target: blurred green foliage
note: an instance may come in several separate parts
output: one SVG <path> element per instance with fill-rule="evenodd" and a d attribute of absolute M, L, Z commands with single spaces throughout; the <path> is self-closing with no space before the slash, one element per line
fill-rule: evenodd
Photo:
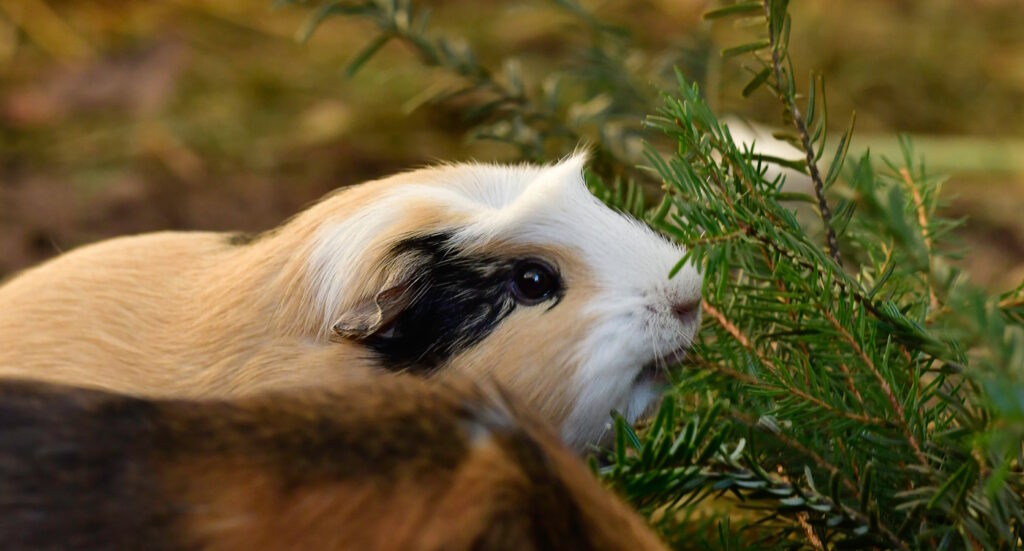
<path fill-rule="evenodd" d="M 122 233 L 172 228 L 259 230 L 271 226 L 330 189 L 437 159 L 515 159 L 520 151 L 493 141 L 465 141 L 467 97 L 443 104 L 425 104 L 425 99 L 460 83 L 440 68 L 411 64 L 416 52 L 398 41 L 388 44 L 352 78 L 344 70 L 377 29 L 366 19 L 331 19 L 305 43 L 296 40 L 311 15 L 307 6 L 272 7 L 270 0 L 172 0 L 154 3 L 117 0 L 0 0 L 0 275 L 79 244 Z M 935 168 L 951 174 L 951 214 L 973 214 L 964 233 L 974 252 L 964 260 L 975 279 L 1004 288 L 1024 274 L 1024 225 L 1017 223 L 1024 200 L 1020 139 L 1024 138 L 1024 74 L 1024 11 L 1016 0 L 840 0 L 796 3 L 791 48 L 797 66 L 816 68 L 833 83 L 832 111 L 858 111 L 858 133 L 851 147 L 900 154 L 894 131 L 910 131 Z M 642 116 L 658 107 L 657 90 L 673 86 L 672 66 L 679 65 L 717 111 L 778 125 L 778 106 L 768 94 L 739 95 L 749 76 L 742 63 L 720 59 L 719 50 L 744 32 L 743 24 L 704 22 L 699 15 L 709 6 L 707 0 L 643 0 L 625 3 L 583 1 L 579 4 L 546 0 L 483 3 L 466 0 L 432 0 L 419 6 L 430 11 L 430 25 L 460 45 L 468 44 L 499 80 L 505 78 L 504 58 L 515 58 L 527 89 L 542 87 L 554 72 L 573 77 L 558 94 L 595 99 L 574 108 L 573 130 L 593 142 L 601 131 L 614 131 L 622 140 L 600 138 L 615 153 L 637 165 L 642 159 L 636 133 Z M 593 114 L 615 119 L 615 124 L 595 125 Z M 798 88 L 808 90 L 807 73 L 796 74 Z M 595 29 L 591 20 L 616 22 L 611 28 Z M 563 149 L 550 143 L 549 156 Z"/>

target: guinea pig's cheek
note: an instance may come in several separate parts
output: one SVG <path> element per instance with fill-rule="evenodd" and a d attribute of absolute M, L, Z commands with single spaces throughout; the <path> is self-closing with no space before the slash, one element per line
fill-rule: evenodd
<path fill-rule="evenodd" d="M 622 388 L 633 380 L 643 364 L 655 351 L 654 344 L 642 325 L 642 321 L 631 315 L 613 316 L 594 316 L 603 321 L 594 325 L 591 331 L 582 342 L 586 357 L 581 375 L 591 380 L 600 380 L 615 388 Z"/>
<path fill-rule="evenodd" d="M 561 425 L 579 401 L 581 392 L 576 385 L 577 375 L 585 358 L 579 346 L 588 332 L 592 330 L 592 321 L 580 315 L 581 306 L 572 295 L 567 295 L 556 307 L 548 308 L 543 305 L 518 309 L 505 319 L 487 338 L 453 358 L 445 368 L 477 377 L 491 377 L 522 400 L 533 410 L 557 425 Z"/>
<path fill-rule="evenodd" d="M 595 302 L 605 307 L 612 306 L 616 308 L 591 307 L 588 312 L 594 320 L 585 336 L 576 345 L 579 351 L 580 364 L 571 387 L 578 389 L 578 397 L 563 429 L 563 436 L 567 443 L 576 447 L 602 442 L 610 430 L 610 410 L 617 410 L 631 421 L 642 416 L 652 402 L 657 401 L 658 389 L 639 376 L 644 365 L 654 353 L 650 336 L 644 333 L 643 318 L 634 314 L 635 308 L 631 304 L 619 305 L 613 299 Z"/>

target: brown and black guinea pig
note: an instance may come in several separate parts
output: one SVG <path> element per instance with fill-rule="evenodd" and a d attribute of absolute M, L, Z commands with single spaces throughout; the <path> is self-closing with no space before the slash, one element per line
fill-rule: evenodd
<path fill-rule="evenodd" d="M 8 551 L 51 549 L 254 550 L 639 550 L 666 549 L 642 520 L 598 481 L 557 436 L 494 386 L 460 381 L 437 382 L 405 375 L 390 375 L 329 390 L 293 389 L 230 399 L 148 399 L 48 383 L 9 380 L 0 382 L 0 547 Z"/>
<path fill-rule="evenodd" d="M 341 382 L 361 371 L 413 371 L 425 375 L 453 372 L 494 379 L 557 427 L 566 442 L 579 450 L 607 435 L 610 410 L 617 409 L 631 421 L 642 415 L 658 398 L 662 370 L 689 349 L 699 325 L 701 275 L 688 263 L 669 277 L 686 252 L 639 221 L 608 208 L 587 190 L 582 172 L 586 157 L 578 154 L 552 166 L 459 164 L 425 168 L 340 190 L 275 229 L 247 240 L 231 234 L 203 232 L 165 232 L 118 238 L 76 249 L 14 277 L 0 288 L 0 376 L 35 379 L 155 397 L 230 397 L 263 390 Z"/>

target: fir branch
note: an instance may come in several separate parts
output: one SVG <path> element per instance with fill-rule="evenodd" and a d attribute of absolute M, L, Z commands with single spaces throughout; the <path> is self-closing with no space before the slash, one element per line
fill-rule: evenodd
<path fill-rule="evenodd" d="M 754 357 L 765 367 L 777 376 L 781 368 L 774 363 L 753 346 L 748 338 L 716 308 L 706 300 L 702 300 L 702 308 L 705 314 L 711 317 L 742 345 L 745 350 Z M 888 427 L 890 423 L 882 419 L 853 413 L 835 408 L 830 404 L 795 387 L 787 387 L 786 391 L 803 400 L 831 414 L 864 424 L 882 427 Z M 912 444 L 916 450 L 920 451 L 915 440 Z M 886 385 L 885 389 L 891 394 L 891 390 Z"/>
<path fill-rule="evenodd" d="M 731 403 L 730 416 L 739 423 L 772 433 L 768 443 L 782 447 L 757 459 L 791 464 L 793 452 L 841 482 L 872 518 L 870 531 L 885 541 L 909 535 L 914 546 L 935 546 L 955 532 L 990 547 L 994 534 L 1007 532 L 990 520 L 976 521 L 977 507 L 993 507 L 963 466 L 971 432 L 956 415 L 956 407 L 971 412 L 970 422 L 982 426 L 989 422 L 973 405 L 985 400 L 960 382 L 951 386 L 942 381 L 948 371 L 922 369 L 940 358 L 963 363 L 960 345 L 922 327 L 915 319 L 923 317 L 928 303 L 921 300 L 923 264 L 907 261 L 913 241 L 907 238 L 905 220 L 935 198 L 934 189 L 917 186 L 921 201 L 914 201 L 911 189 L 891 187 L 872 173 L 859 174 L 856 191 L 872 197 L 879 210 L 853 222 L 855 244 L 863 245 L 868 257 L 883 261 L 856 267 L 856 277 L 848 274 L 810 244 L 780 204 L 779 181 L 767 182 L 755 156 L 738 150 L 727 133 L 707 111 L 695 89 L 683 83 L 680 100 L 671 100 L 653 124 L 684 144 L 676 158 L 666 162 L 650 154 L 651 165 L 679 196 L 672 233 L 693 246 L 692 256 L 707 267 L 706 328 L 697 366 L 725 378 L 695 379 L 693 391 L 702 390 Z M 802 381 L 783 366 L 823 363 L 837 367 L 804 374 Z M 799 518 L 791 517 L 790 534 L 803 534 L 803 545 L 811 544 Z M 928 248 L 935 248 L 933 231 L 946 222 L 928 220 Z M 842 449 L 842 465 L 824 459 Z M 937 375 L 936 385 L 921 376 L 931 371 Z M 977 473 L 997 472 L 989 467 L 978 467 Z M 965 501 L 977 500 L 978 505 L 966 510 Z M 907 547 L 907 543 L 887 543 L 888 547 Z M 871 220 L 876 214 L 884 217 L 880 225 Z M 827 341 L 838 337 L 841 348 Z M 961 369 L 956 376 L 961 379 L 969 373 Z M 871 467 L 861 469 L 865 457 Z"/>
<path fill-rule="evenodd" d="M 583 70 L 563 69 L 546 76 L 543 86 L 532 86 L 523 80 L 515 60 L 506 58 L 503 72 L 493 70 L 480 62 L 472 47 L 460 37 L 438 33 L 428 27 L 428 11 L 419 9 L 413 0 L 322 0 L 299 36 L 307 40 L 324 20 L 333 16 L 356 17 L 368 20 L 376 26 L 378 33 L 349 63 L 345 74 L 353 76 L 390 41 L 397 41 L 412 50 L 421 65 L 444 71 L 462 81 L 460 85 L 419 94 L 411 103 L 416 106 L 441 104 L 459 98 L 465 105 L 461 105 L 469 127 L 467 134 L 470 139 L 500 141 L 516 147 L 523 159 L 537 162 L 549 159 L 551 144 L 566 144 L 570 149 L 586 145 L 591 154 L 590 170 L 606 182 L 623 181 L 625 186 L 635 182 L 647 203 L 657 202 L 662 192 L 659 184 L 638 168 L 627 152 L 615 147 L 606 133 L 614 124 L 638 124 L 657 96 L 653 91 L 647 96 L 639 92 L 636 82 L 647 82 L 650 77 L 632 75 L 618 67 L 619 88 L 614 91 L 599 90 L 564 98 L 558 94 L 570 87 L 558 84 L 561 80 L 584 81 L 595 76 Z M 625 65 L 625 60 L 605 55 L 598 46 L 603 38 L 626 36 L 622 27 L 601 21 L 572 0 L 556 0 L 553 6 L 569 14 L 594 31 L 595 46 L 590 48 L 592 64 Z M 585 107 L 609 96 L 618 108 L 627 105 L 626 109 L 607 109 L 608 114 L 589 118 L 599 129 L 596 135 L 574 119 L 574 108 Z M 303 0 L 278 0 L 282 3 L 298 3 Z"/>
<path fill-rule="evenodd" d="M 757 385 L 760 381 L 756 378 L 752 376 L 730 368 L 720 363 L 715 363 L 709 362 L 699 357 L 696 357 L 690 361 L 697 367 L 698 367 L 721 374 L 731 379 L 742 382 L 749 385 Z"/>
<path fill-rule="evenodd" d="M 838 476 L 856 501 L 861 501 L 860 490 L 845 475 L 845 471 L 827 461 L 815 452 L 793 438 L 780 431 L 772 431 L 771 436 L 776 439 L 786 447 L 809 459 L 822 470 L 834 476 Z M 818 496 L 817 500 L 821 503 L 827 503 L 832 510 L 842 513 L 860 526 L 872 526 L 877 529 L 878 535 L 884 541 L 886 546 L 893 549 L 907 549 L 906 544 L 893 532 L 891 528 L 877 519 L 872 520 L 862 513 L 844 505 L 828 497 Z M 786 497 L 792 494 L 784 494 L 779 490 L 790 489 L 796 490 L 796 485 L 784 478 L 776 478 L 766 472 L 761 475 L 774 483 L 775 487 L 771 493 L 778 497 Z M 754 429 L 765 430 L 761 423 L 733 409 L 730 413 L 732 418 Z M 804 489 L 801 494 L 818 494 L 814 490 Z M 850 529 L 850 534 L 857 534 L 860 529 Z"/>
<path fill-rule="evenodd" d="M 911 192 L 917 214 L 918 222 L 921 228 L 922 239 L 923 239 L 928 256 L 928 265 L 930 270 L 932 263 L 932 254 L 933 246 L 929 230 L 928 219 L 925 208 L 923 199 L 917 185 L 914 182 L 909 170 L 905 167 L 901 167 L 898 172 Z M 928 290 L 930 302 L 930 309 L 935 310 L 939 309 L 940 305 L 933 286 L 930 282 L 929 278 Z"/>
<path fill-rule="evenodd" d="M 845 378 L 846 384 L 849 391 L 853 395 L 860 406 L 862 411 L 866 411 L 866 405 L 863 397 L 855 384 L 852 373 L 845 362 L 840 361 L 838 364 Z"/>
<path fill-rule="evenodd" d="M 843 470 L 823 458 L 820 454 L 804 445 L 781 431 L 771 431 L 765 428 L 759 419 L 755 419 L 743 412 L 733 408 L 729 413 L 732 418 L 751 428 L 770 433 L 773 438 L 786 447 L 809 459 L 819 468 L 833 476 L 838 476 L 847 489 L 858 500 L 860 492 L 846 476 Z"/>
<path fill-rule="evenodd" d="M 872 360 L 849 331 L 842 326 L 831 312 L 821 307 L 821 313 L 843 339 L 855 352 L 874 377 L 897 417 L 896 421 L 905 436 L 920 464 L 926 469 L 930 470 L 930 465 L 923 453 L 917 440 L 906 423 L 904 408 L 896 397 L 888 382 L 875 365 Z"/>
<path fill-rule="evenodd" d="M 806 167 L 813 184 L 816 197 L 818 201 L 819 213 L 823 223 L 830 255 L 837 264 L 841 266 L 842 262 L 835 231 L 832 225 L 832 212 L 824 193 L 825 186 L 816 162 L 816 154 L 805 122 L 795 101 L 794 91 L 787 88 L 783 93 L 781 89 L 787 81 L 784 77 L 778 34 L 783 31 L 775 27 L 776 19 L 772 17 L 771 5 L 773 0 L 763 0 L 764 12 L 769 26 L 768 43 L 771 54 L 771 63 L 776 83 L 780 90 L 780 98 L 784 100 L 792 122 L 798 133 L 806 159 Z"/>
<path fill-rule="evenodd" d="M 834 511 L 840 512 L 857 523 L 861 528 L 849 530 L 852 534 L 863 534 L 867 532 L 862 527 L 872 526 L 876 530 L 878 535 L 883 541 L 886 548 L 899 549 L 909 548 L 902 539 L 879 519 L 870 519 L 862 513 L 826 497 L 819 497 L 821 501 L 828 503 Z M 852 495 L 854 500 L 861 501 L 863 497 L 859 488 L 848 479 L 845 472 L 837 466 L 827 461 L 817 453 L 780 431 L 773 431 L 770 436 L 785 446 L 808 458 L 824 471 L 835 477 L 841 482 Z M 729 414 L 735 419 L 754 429 L 764 430 L 763 426 L 756 420 L 737 410 L 733 409 Z M 787 481 L 777 481 L 782 486 L 794 487 Z M 782 495 L 776 488 L 772 493 L 777 496 Z"/>
<path fill-rule="evenodd" d="M 797 520 L 808 541 L 814 549 L 824 551 L 825 548 L 820 539 L 814 532 L 813 528 L 808 521 L 809 516 L 807 512 L 802 512 L 797 515 Z"/>
<path fill-rule="evenodd" d="M 611 466 L 604 468 L 604 475 L 621 493 L 636 500 L 642 496 L 645 505 L 669 517 L 677 507 L 691 506 L 713 493 L 731 492 L 743 499 L 776 509 L 778 516 L 797 520 L 803 515 L 809 525 L 817 525 L 822 530 L 843 537 L 851 543 L 895 549 L 907 549 L 906 544 L 886 526 L 875 519 L 820 492 L 810 483 L 799 483 L 782 474 L 773 474 L 762 468 L 745 452 L 744 440 L 731 447 L 722 442 L 729 435 L 728 429 L 718 432 L 706 428 L 716 420 L 716 408 L 690 418 L 679 431 L 679 438 L 668 436 L 674 411 L 673 400 L 666 400 L 650 430 L 641 437 L 619 419 L 616 425 L 617 439 L 633 451 L 628 454 L 620 447 Z M 858 488 L 842 477 L 843 471 L 784 434 L 772 432 L 772 437 L 809 459 L 826 472 L 833 473 L 858 500 Z M 761 423 L 736 410 L 730 410 L 730 417 L 758 431 L 766 430 Z M 687 540 L 682 548 L 691 548 L 692 541 Z M 655 504 L 668 502 L 667 510 Z M 702 488 L 713 488 L 713 492 L 704 492 Z"/>
<path fill-rule="evenodd" d="M 907 328 L 902 320 L 894 318 L 891 314 L 885 311 L 883 307 L 872 299 L 862 290 L 856 288 L 853 281 L 844 278 L 842 273 L 829 282 L 836 286 L 838 292 L 849 296 L 875 318 L 886 323 L 891 323 L 898 328 Z M 811 273 L 818 272 L 817 267 L 813 262 L 799 257 L 794 253 L 781 247 L 766 235 L 752 228 L 747 228 L 747 235 L 755 239 L 763 246 L 784 257 L 789 261 Z M 920 343 L 920 334 L 915 331 L 900 332 L 899 336 L 911 339 Z M 942 355 L 940 351 L 933 349 L 929 349 L 928 353 L 938 357 Z M 826 272 L 821 272 L 823 278 Z"/>
<path fill-rule="evenodd" d="M 775 263 L 765 248 L 761 249 L 762 256 L 769 270 L 774 273 L 776 269 Z M 775 285 L 780 292 L 785 294 L 790 292 L 787 286 L 782 280 L 776 280 Z M 810 383 L 810 375 L 808 371 L 808 366 L 805 362 L 803 371 L 804 383 L 807 387 Z M 810 353 L 806 343 L 801 342 L 797 344 L 805 354 L 809 355 Z M 848 386 L 852 391 L 856 392 L 856 387 L 852 384 L 854 383 L 847 372 L 847 379 Z M 797 313 L 791 310 L 788 314 L 794 325 L 797 321 Z M 786 297 L 782 297 L 783 303 L 790 304 L 790 299 Z M 863 410 L 863 402 L 862 404 L 862 412 Z M 858 393 L 858 400 L 860 398 Z"/>

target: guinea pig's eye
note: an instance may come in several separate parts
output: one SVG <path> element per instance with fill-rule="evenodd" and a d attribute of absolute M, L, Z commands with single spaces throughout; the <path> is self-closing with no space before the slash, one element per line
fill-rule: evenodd
<path fill-rule="evenodd" d="M 526 304 L 536 304 L 552 296 L 560 288 L 560 281 L 558 276 L 551 267 L 541 261 L 529 260 L 521 263 L 514 269 L 511 282 L 511 288 L 516 299 L 520 302 Z"/>

